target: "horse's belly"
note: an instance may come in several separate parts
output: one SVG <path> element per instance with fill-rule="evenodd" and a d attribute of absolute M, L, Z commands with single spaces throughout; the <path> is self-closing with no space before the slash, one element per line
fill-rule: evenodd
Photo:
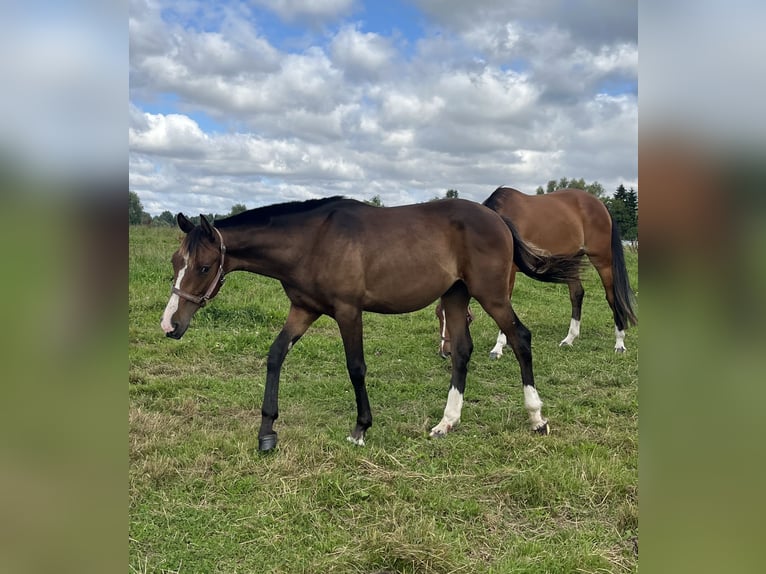
<path fill-rule="evenodd" d="M 443 272 L 431 272 L 422 269 L 408 273 L 397 273 L 373 282 L 367 282 L 363 305 L 365 310 L 381 313 L 406 313 L 416 311 L 425 307 L 432 303 L 447 291 L 456 279 Z"/>

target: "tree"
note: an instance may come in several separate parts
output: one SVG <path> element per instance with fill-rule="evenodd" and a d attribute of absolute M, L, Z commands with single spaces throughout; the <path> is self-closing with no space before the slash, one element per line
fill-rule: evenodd
<path fill-rule="evenodd" d="M 541 195 L 545 194 L 545 191 L 543 187 L 542 186 L 538 186 L 537 190 L 536 188 L 536 193 L 537 195 Z"/>
<path fill-rule="evenodd" d="M 153 219 L 153 224 L 161 226 L 175 226 L 175 218 L 169 210 L 164 211 L 158 216 Z"/>
<path fill-rule="evenodd" d="M 364 200 L 364 203 L 375 206 L 379 207 L 383 207 L 384 206 L 380 197 L 380 195 L 375 194 L 377 195 L 373 196 L 370 200 Z"/>
<path fill-rule="evenodd" d="M 242 212 L 247 211 L 247 207 L 243 204 L 238 203 L 234 205 L 233 205 L 229 214 L 229 216 L 232 216 Z"/>
<path fill-rule="evenodd" d="M 594 181 L 593 183 L 586 185 L 583 189 L 587 192 L 596 197 L 603 200 L 606 194 L 604 187 L 598 182 Z"/>
<path fill-rule="evenodd" d="M 557 189 L 556 184 L 557 184 L 556 180 L 550 180 L 547 182 L 546 193 L 551 193 L 555 191 Z"/>
<path fill-rule="evenodd" d="M 460 196 L 458 190 L 454 189 L 448 189 L 445 194 L 445 198 L 450 199 L 456 199 Z"/>
<path fill-rule="evenodd" d="M 145 216 L 148 215 L 144 211 L 143 207 L 137 193 L 133 191 L 129 191 L 129 225 L 138 225 L 145 221 Z"/>
<path fill-rule="evenodd" d="M 628 192 L 622 184 L 616 190 L 614 196 L 603 200 L 609 210 L 612 217 L 620 229 L 622 238 L 628 240 L 632 241 L 637 239 L 637 194 L 632 188 Z"/>

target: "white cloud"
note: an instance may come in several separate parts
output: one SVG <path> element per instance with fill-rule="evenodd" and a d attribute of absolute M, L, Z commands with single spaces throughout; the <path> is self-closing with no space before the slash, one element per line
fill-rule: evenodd
<path fill-rule="evenodd" d="M 330 44 L 330 50 L 334 61 L 344 72 L 349 80 L 353 81 L 358 80 L 364 81 L 378 79 L 391 69 L 395 59 L 396 53 L 389 40 L 375 33 L 364 33 L 359 31 L 356 25 L 342 27 Z"/>
<path fill-rule="evenodd" d="M 281 19 L 289 22 L 300 21 L 308 21 L 314 23 L 318 23 L 337 18 L 350 12 L 354 4 L 354 0 L 251 0 L 256 4 L 277 14 Z"/>
<path fill-rule="evenodd" d="M 306 46 L 290 50 L 259 26 L 257 17 L 239 4 L 208 17 L 215 25 L 183 26 L 176 20 L 163 20 L 157 7 L 137 0 L 131 14 L 130 182 L 150 212 L 203 209 L 225 214 L 234 202 L 251 206 L 340 193 L 362 199 L 378 194 L 387 205 L 426 200 L 454 187 L 465 197 L 481 201 L 498 185 L 511 185 L 531 193 L 552 178 L 577 177 L 600 181 L 610 192 L 620 183 L 636 186 L 637 106 L 635 93 L 621 94 L 612 87 L 636 82 L 637 45 L 622 32 L 597 31 L 599 23 L 565 19 L 563 11 L 551 18 L 552 3 L 508 7 L 506 2 L 452 3 L 421 3 L 432 20 L 421 37 L 407 40 L 365 29 L 365 23 L 340 21 L 334 30 L 325 29 Z M 286 2 L 273 7 L 283 19 L 298 22 L 300 16 L 331 20 L 354 9 L 350 1 L 317 7 Z M 176 100 L 166 113 L 146 113 L 158 99 L 170 93 Z M 613 8 L 605 8 L 615 22 L 631 21 Z M 590 27 L 598 32 L 598 41 L 581 37 Z M 581 0 L 580 5 L 592 8 L 595 3 Z"/>

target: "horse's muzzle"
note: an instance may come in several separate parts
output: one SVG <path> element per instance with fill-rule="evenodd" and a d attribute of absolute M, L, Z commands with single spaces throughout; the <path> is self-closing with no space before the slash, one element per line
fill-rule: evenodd
<path fill-rule="evenodd" d="M 165 333 L 166 337 L 172 338 L 177 340 L 181 338 L 185 332 L 185 329 L 179 329 L 179 324 L 175 322 L 171 324 L 173 325 L 173 330 Z"/>

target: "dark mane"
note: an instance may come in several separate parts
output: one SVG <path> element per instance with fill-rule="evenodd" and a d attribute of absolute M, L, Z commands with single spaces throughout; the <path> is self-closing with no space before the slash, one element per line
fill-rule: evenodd
<path fill-rule="evenodd" d="M 504 190 L 507 189 L 502 186 L 496 189 L 482 204 L 483 205 L 497 212 L 500 205 L 499 204 L 499 197 L 505 193 Z"/>
<path fill-rule="evenodd" d="M 332 197 L 291 202 L 276 204 L 248 210 L 238 214 L 214 221 L 215 226 L 222 229 L 229 227 L 255 225 L 265 225 L 274 217 L 294 214 L 299 213 L 308 212 L 345 199 L 343 196 L 332 196 Z"/>

